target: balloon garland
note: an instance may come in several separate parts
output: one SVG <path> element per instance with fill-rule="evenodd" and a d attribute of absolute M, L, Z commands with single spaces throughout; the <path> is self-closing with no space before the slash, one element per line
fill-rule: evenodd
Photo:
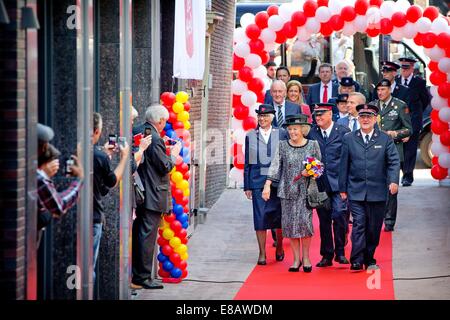
<path fill-rule="evenodd" d="M 186 92 L 181 91 L 176 94 L 169 92 L 164 92 L 159 99 L 169 112 L 169 119 L 164 129 L 161 133 L 162 138 L 166 136 L 170 138 L 166 142 L 167 146 L 171 145 L 176 141 L 181 141 L 183 146 L 179 154 L 176 159 L 176 165 L 170 173 L 170 180 L 172 196 L 173 212 L 168 215 L 164 215 L 159 228 L 159 235 L 157 242 L 160 248 L 160 252 L 157 256 L 159 263 L 159 276 L 163 278 L 163 282 L 179 282 L 186 277 L 188 273 L 187 269 L 188 249 L 187 245 L 188 241 L 186 228 L 188 228 L 189 199 L 190 193 L 189 185 L 190 174 L 189 169 L 191 140 L 189 130 L 190 127 L 189 116 L 190 105 L 188 101 L 189 97 Z M 170 154 L 170 149 L 167 147 L 167 154 Z"/>
<path fill-rule="evenodd" d="M 235 29 L 234 38 L 233 69 L 237 74 L 237 78 L 231 83 L 233 116 L 232 125 L 234 142 L 231 148 L 234 167 L 230 172 L 230 179 L 241 184 L 243 177 L 243 163 L 245 136 L 247 131 L 255 128 L 257 124 L 255 110 L 258 104 L 264 101 L 265 91 L 270 88 L 270 82 L 267 76 L 267 70 L 264 65 L 269 61 L 269 52 L 273 50 L 276 43 L 280 44 L 291 38 L 297 36 L 300 41 L 308 41 L 312 35 L 320 32 L 323 36 L 328 36 L 334 31 L 340 31 L 348 37 L 358 32 L 364 32 L 371 37 L 376 37 L 381 34 L 390 35 L 393 40 L 413 39 L 416 44 L 424 47 L 424 52 L 432 59 L 429 65 L 432 96 L 431 105 L 434 111 L 431 113 L 433 138 L 432 151 L 434 155 L 431 175 L 436 179 L 443 179 L 447 177 L 450 166 L 450 133 L 449 129 L 450 117 L 450 32 L 449 21 L 439 13 L 438 7 L 429 6 L 424 10 L 416 5 L 412 5 L 406 0 L 391 1 L 375 0 L 300 0 L 293 3 L 284 3 L 279 6 L 273 5 L 255 15 L 246 12 L 240 19 L 241 27 Z"/>

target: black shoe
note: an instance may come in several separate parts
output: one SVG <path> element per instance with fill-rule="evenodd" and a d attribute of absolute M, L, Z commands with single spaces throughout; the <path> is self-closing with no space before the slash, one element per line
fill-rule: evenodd
<path fill-rule="evenodd" d="M 276 261 L 283 261 L 284 259 L 285 254 L 284 252 L 284 250 L 280 255 L 276 254 Z"/>
<path fill-rule="evenodd" d="M 322 259 L 318 264 L 317 262 L 316 267 L 323 267 L 332 266 L 333 264 L 331 260 L 332 259 L 322 258 Z"/>
<path fill-rule="evenodd" d="M 402 182 L 402 186 L 407 187 L 411 186 L 412 184 L 412 182 L 408 181 L 404 181 L 406 182 Z"/>
<path fill-rule="evenodd" d="M 312 270 L 312 265 L 310 266 L 303 266 L 303 271 L 306 273 L 310 273 Z"/>
<path fill-rule="evenodd" d="M 150 279 L 148 279 L 143 282 L 135 285 L 140 285 L 145 289 L 162 289 L 164 288 L 163 285 L 160 284 L 155 282 Z"/>
<path fill-rule="evenodd" d="M 394 231 L 394 227 L 393 226 L 385 225 L 384 231 L 386 232 L 390 232 Z"/>
<path fill-rule="evenodd" d="M 301 261 L 298 267 L 291 267 L 287 270 L 290 272 L 299 272 L 300 267 L 301 267 L 302 264 Z"/>
<path fill-rule="evenodd" d="M 368 270 L 375 270 L 379 269 L 379 266 L 375 263 L 372 263 L 365 265 L 365 269 Z"/>
<path fill-rule="evenodd" d="M 340 264 L 348 264 L 350 263 L 345 256 L 336 256 L 334 260 L 335 261 L 339 263 Z"/>
<path fill-rule="evenodd" d="M 361 263 L 357 262 L 353 263 L 352 263 L 350 267 L 350 270 L 354 270 L 356 271 L 363 270 L 363 265 Z"/>
<path fill-rule="evenodd" d="M 266 265 L 267 263 L 266 262 L 266 258 L 265 256 L 264 260 L 259 260 L 257 261 L 257 265 Z"/>

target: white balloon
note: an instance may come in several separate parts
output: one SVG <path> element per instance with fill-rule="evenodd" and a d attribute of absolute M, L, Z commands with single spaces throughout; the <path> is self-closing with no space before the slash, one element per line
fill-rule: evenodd
<path fill-rule="evenodd" d="M 395 6 L 397 9 L 397 11 L 406 13 L 407 9 L 411 6 L 408 0 L 398 0 L 395 5 Z"/>
<path fill-rule="evenodd" d="M 343 7 L 342 0 L 329 0 L 328 5 L 328 7 L 330 10 L 331 15 L 340 14 L 341 11 Z"/>
<path fill-rule="evenodd" d="M 253 76 L 256 78 L 261 78 L 263 79 L 267 77 L 267 70 L 265 66 L 263 65 L 262 65 L 255 69 L 253 69 Z"/>
<path fill-rule="evenodd" d="M 260 104 L 258 103 L 254 104 L 253 106 L 249 108 L 249 116 L 256 118 L 257 118 L 257 114 L 256 111 L 258 108 Z"/>
<path fill-rule="evenodd" d="M 242 125 L 241 128 L 239 128 L 233 131 L 233 137 L 235 142 L 239 144 L 244 144 L 245 142 L 245 140 L 246 132 L 242 129 Z"/>
<path fill-rule="evenodd" d="M 450 73 L 450 58 L 445 57 L 438 61 L 438 67 L 442 72 L 446 73 Z"/>
<path fill-rule="evenodd" d="M 450 122 L 450 107 L 447 106 L 440 109 L 439 114 L 439 119 L 444 122 Z"/>
<path fill-rule="evenodd" d="M 432 133 L 432 140 L 433 142 L 438 141 L 439 143 L 440 139 L 440 135 L 435 135 L 437 134 Z"/>
<path fill-rule="evenodd" d="M 351 36 L 355 34 L 356 33 L 356 29 L 353 21 L 349 22 L 346 22 L 343 27 L 342 32 L 345 36 Z"/>
<path fill-rule="evenodd" d="M 302 27 L 303 28 L 298 27 L 297 37 L 300 42 L 304 42 L 308 41 L 311 37 L 311 35 L 306 28 Z"/>
<path fill-rule="evenodd" d="M 367 19 L 368 24 L 375 25 L 379 23 L 381 19 L 381 16 L 379 8 L 375 6 L 373 6 L 369 8 L 366 13 Z"/>
<path fill-rule="evenodd" d="M 437 46 L 433 47 L 434 48 L 429 49 L 428 56 L 429 56 L 431 60 L 435 61 L 439 61 L 441 58 L 445 57 L 445 51 Z"/>
<path fill-rule="evenodd" d="M 239 120 L 234 117 L 232 117 L 231 124 L 231 128 L 234 130 L 243 128 L 242 127 L 242 120 Z"/>
<path fill-rule="evenodd" d="M 437 87 L 435 86 L 431 86 L 430 89 L 430 95 L 431 93 L 432 97 L 437 96 L 439 96 L 437 89 Z"/>
<path fill-rule="evenodd" d="M 236 44 L 235 48 L 234 49 L 234 53 L 238 56 L 242 58 L 246 58 L 250 53 L 250 47 L 247 43 L 243 42 Z"/>
<path fill-rule="evenodd" d="M 439 165 L 444 168 L 450 168 L 450 153 L 441 153 L 443 154 L 439 155 L 438 160 Z"/>
<path fill-rule="evenodd" d="M 368 23 L 367 16 L 357 15 L 354 21 L 355 30 L 358 32 L 363 32 L 367 29 Z"/>
<path fill-rule="evenodd" d="M 390 35 L 391 35 L 392 39 L 396 41 L 398 41 L 402 40 L 403 36 L 401 29 L 401 28 L 394 27 L 393 30 Z"/>
<path fill-rule="evenodd" d="M 270 80 L 267 76 L 266 78 L 263 78 L 264 84 L 264 91 L 270 90 L 270 87 L 272 83 L 271 78 Z"/>
<path fill-rule="evenodd" d="M 242 104 L 248 107 L 249 107 L 256 103 L 257 102 L 257 98 L 256 94 L 252 91 L 248 90 L 242 94 L 241 99 Z"/>
<path fill-rule="evenodd" d="M 240 21 L 241 27 L 244 29 L 249 25 L 253 23 L 254 23 L 255 19 L 255 15 L 251 13 L 246 13 L 242 15 Z"/>
<path fill-rule="evenodd" d="M 430 31 L 436 34 L 440 34 L 442 32 L 446 32 L 447 30 L 448 24 L 445 18 L 441 17 L 438 17 L 433 21 L 431 26 Z"/>
<path fill-rule="evenodd" d="M 316 19 L 312 18 L 308 18 L 308 19 L 305 25 L 306 30 L 312 34 L 318 33 L 320 29 L 320 24 Z"/>
<path fill-rule="evenodd" d="M 296 9 L 292 4 L 293 3 L 285 3 L 281 4 L 278 10 L 278 15 L 282 18 L 284 22 L 290 21 L 293 13 L 294 13 Z"/>
<path fill-rule="evenodd" d="M 249 38 L 246 36 L 245 29 L 241 28 L 243 27 L 239 27 L 235 29 L 234 34 L 234 42 L 238 43 L 247 42 L 249 41 Z"/>
<path fill-rule="evenodd" d="M 271 42 L 273 43 L 266 43 L 264 49 L 266 52 L 270 52 L 275 50 L 276 46 L 275 42 Z"/>
<path fill-rule="evenodd" d="M 441 156 L 439 155 L 444 154 L 448 153 L 448 147 L 445 146 L 440 143 L 440 141 L 433 141 L 431 145 L 431 150 L 432 154 L 436 156 Z"/>
<path fill-rule="evenodd" d="M 408 39 L 410 39 L 414 38 L 417 34 L 418 33 L 417 31 L 414 23 L 408 22 L 403 28 L 403 36 Z"/>
<path fill-rule="evenodd" d="M 329 21 L 329 20 L 331 17 L 331 13 L 330 9 L 324 6 L 317 8 L 317 10 L 315 16 L 317 20 L 318 21 L 322 23 Z"/>
<path fill-rule="evenodd" d="M 243 170 L 238 169 L 235 167 L 234 167 L 230 170 L 229 175 L 229 177 L 231 181 L 231 182 L 235 182 L 239 184 L 241 184 L 243 181 Z"/>
<path fill-rule="evenodd" d="M 441 97 L 437 95 L 435 96 L 433 96 L 432 100 L 431 98 L 431 103 L 430 103 L 433 109 L 440 110 L 443 108 L 445 108 L 447 105 L 448 104 L 447 99 Z"/>
<path fill-rule="evenodd" d="M 380 13 L 382 17 L 388 18 L 390 19 L 394 13 L 395 11 L 395 3 L 391 1 L 385 1 L 381 4 L 380 9 Z"/>
<path fill-rule="evenodd" d="M 248 91 L 248 88 L 246 83 L 239 79 L 235 79 L 234 81 L 233 79 L 231 86 L 231 90 L 234 95 L 242 95 L 243 93 Z"/>
<path fill-rule="evenodd" d="M 272 30 L 268 28 L 266 28 L 261 31 L 260 38 L 265 44 L 269 44 L 274 42 L 276 38 L 276 33 Z"/>
<path fill-rule="evenodd" d="M 268 20 L 268 28 L 271 30 L 276 32 L 282 29 L 284 24 L 283 20 L 280 16 L 276 15 L 272 15 Z"/>
<path fill-rule="evenodd" d="M 415 24 L 416 24 L 416 30 L 421 33 L 425 33 L 429 31 L 431 27 L 432 24 L 430 20 L 426 17 L 422 17 L 418 19 Z"/>
<path fill-rule="evenodd" d="M 248 66 L 253 69 L 257 68 L 260 66 L 261 66 L 262 61 L 260 56 L 256 54 L 250 53 L 245 59 L 245 65 Z"/>

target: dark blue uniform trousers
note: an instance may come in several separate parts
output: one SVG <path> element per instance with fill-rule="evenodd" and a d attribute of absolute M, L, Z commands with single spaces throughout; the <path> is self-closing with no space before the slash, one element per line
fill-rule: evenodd
<path fill-rule="evenodd" d="M 332 260 L 334 256 L 344 256 L 345 239 L 347 231 L 348 225 L 347 205 L 346 201 L 343 201 L 339 192 L 329 193 L 328 194 L 332 204 L 332 210 L 317 209 L 320 225 L 320 239 L 321 237 L 320 253 L 323 257 Z M 334 235 L 334 246 L 333 243 L 333 233 Z"/>
<path fill-rule="evenodd" d="M 413 172 L 416 163 L 417 151 L 419 140 L 419 132 L 414 132 L 410 137 L 409 141 L 404 144 L 404 160 L 401 164 L 403 175 L 402 181 L 408 182 L 412 183 L 414 181 Z"/>
<path fill-rule="evenodd" d="M 353 217 L 353 224 L 351 237 L 352 243 L 352 248 L 350 260 L 351 263 L 359 263 L 368 265 L 376 263 L 374 256 L 375 250 L 379 243 L 380 235 L 383 222 L 384 212 L 386 202 L 384 201 L 371 202 L 367 201 L 349 201 L 350 210 Z"/>

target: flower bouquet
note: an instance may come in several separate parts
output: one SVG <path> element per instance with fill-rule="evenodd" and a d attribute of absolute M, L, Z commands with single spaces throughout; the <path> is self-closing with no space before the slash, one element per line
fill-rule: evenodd
<path fill-rule="evenodd" d="M 321 176 L 323 174 L 324 170 L 324 166 L 322 162 L 314 157 L 306 157 L 303 163 L 307 172 L 310 177 L 317 178 Z M 299 180 L 302 176 L 301 172 L 300 174 L 295 177 L 293 182 L 295 182 Z"/>

